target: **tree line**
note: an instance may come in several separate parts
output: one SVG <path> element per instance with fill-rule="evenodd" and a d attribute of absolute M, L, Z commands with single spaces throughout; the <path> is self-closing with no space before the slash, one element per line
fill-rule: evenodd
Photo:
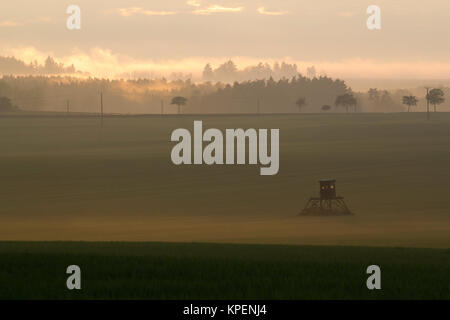
<path fill-rule="evenodd" d="M 307 112 L 321 111 L 321 106 L 334 103 L 336 96 L 350 92 L 344 81 L 325 77 L 310 79 L 299 75 L 290 79 L 283 78 L 277 81 L 273 79 L 236 82 L 232 84 L 206 82 L 202 83 L 194 83 L 189 80 L 168 81 L 164 79 L 150 80 L 146 79 L 130 80 L 115 80 L 91 78 L 84 79 L 54 76 L 50 77 L 38 76 L 7 76 L 0 79 L 0 96 L 5 96 L 11 99 L 14 104 L 25 110 L 66 111 L 68 104 L 71 112 L 98 112 L 100 93 L 103 93 L 105 113 L 177 113 L 177 109 L 170 105 L 172 98 L 177 96 L 184 97 L 189 101 L 183 110 L 188 113 L 255 113 L 259 107 L 259 112 L 276 113 L 287 113 L 296 112 L 297 108 L 295 103 L 300 96 L 307 98 L 308 104 L 301 110 Z"/>
<path fill-rule="evenodd" d="M 69 66 L 65 66 L 64 64 L 56 62 L 52 57 L 48 56 L 44 63 L 45 64 L 39 64 L 36 60 L 28 64 L 14 57 L 0 57 L 0 74 L 7 75 L 45 75 L 68 74 L 73 74 L 78 73 L 73 64 Z"/>
<path fill-rule="evenodd" d="M 221 82 L 230 83 L 255 80 L 270 79 L 279 80 L 283 78 L 291 79 L 292 77 L 296 77 L 299 73 L 296 64 L 291 64 L 283 62 L 279 63 L 275 62 L 272 66 L 267 63 L 260 63 L 256 65 L 247 67 L 241 70 L 239 70 L 237 65 L 231 60 L 230 60 L 213 69 L 209 63 L 205 65 L 202 75 L 202 80 L 205 81 Z M 315 77 L 315 70 L 314 75 Z"/>
<path fill-rule="evenodd" d="M 189 80 L 170 81 L 163 79 L 114 80 L 93 78 L 83 79 L 64 76 L 5 76 L 0 79 L 0 97 L 7 98 L 11 106 L 18 106 L 21 110 L 45 111 L 84 112 L 99 113 L 100 95 L 102 94 L 105 113 L 128 113 L 145 114 L 168 113 L 282 113 L 305 112 L 394 112 L 410 110 L 417 106 L 419 99 L 404 89 L 393 93 L 383 90 L 371 89 L 366 92 L 353 92 L 342 80 L 325 77 L 317 77 L 311 78 L 298 75 L 291 78 L 245 81 L 228 84 L 220 82 L 212 82 L 194 83 Z M 445 101 L 443 89 L 431 89 L 426 100 L 436 109 Z M 182 104 L 173 103 L 175 97 L 186 99 Z M 10 106 L 4 109 L 12 110 Z"/>

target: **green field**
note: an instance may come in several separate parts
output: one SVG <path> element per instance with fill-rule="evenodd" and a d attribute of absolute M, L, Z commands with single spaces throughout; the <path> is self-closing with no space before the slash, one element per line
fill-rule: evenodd
<path fill-rule="evenodd" d="M 367 247 L 328 247 L 263 245 L 191 244 L 146 243 L 30 243 L 2 242 L 0 248 L 0 299 L 245 299 L 450 299 L 450 250 L 439 249 L 373 248 Z M 81 269 L 81 290 L 68 291 L 65 286 L 67 265 L 78 264 Z M 366 267 L 375 263 L 381 267 L 381 290 L 370 291 L 366 287 Z"/>

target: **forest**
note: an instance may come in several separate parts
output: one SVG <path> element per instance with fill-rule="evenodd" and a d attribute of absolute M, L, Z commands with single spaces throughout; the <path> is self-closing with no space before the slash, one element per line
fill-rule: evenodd
<path fill-rule="evenodd" d="M 42 65 L 35 61 L 29 64 L 13 57 L 0 57 L 0 95 L 4 100 L 2 110 L 45 111 L 84 113 L 99 113 L 103 101 L 104 113 L 134 114 L 215 113 L 282 113 L 351 112 L 382 112 L 423 111 L 426 103 L 424 88 L 388 90 L 371 88 L 366 92 L 356 92 L 342 79 L 334 79 L 316 71 L 315 66 L 307 67 L 305 76 L 300 73 L 296 64 L 274 62 L 273 66 L 265 63 L 239 68 L 231 59 L 214 68 L 208 62 L 204 67 L 201 78 L 197 79 L 191 75 L 176 72 L 166 76 L 148 77 L 149 73 L 143 72 L 134 72 L 132 77 L 125 75 L 112 79 L 98 78 L 58 62 L 49 56 Z M 346 94 L 354 98 L 350 108 L 337 102 L 338 97 Z M 173 97 L 185 97 L 187 103 L 180 108 L 171 104 Z M 417 96 L 415 105 L 407 106 L 403 103 L 403 96 Z M 443 88 L 444 94 L 449 95 L 448 88 Z"/>
<path fill-rule="evenodd" d="M 5 96 L 11 99 L 14 105 L 18 106 L 21 110 L 40 111 L 99 112 L 100 104 L 100 95 L 102 93 L 105 113 L 177 113 L 178 109 L 170 104 L 172 97 L 177 96 L 186 97 L 188 102 L 181 110 L 182 113 L 287 113 L 303 111 L 319 111 L 322 105 L 326 104 L 333 105 L 337 96 L 351 91 L 342 80 L 323 77 L 310 79 L 299 75 L 290 79 L 283 78 L 277 81 L 272 79 L 237 82 L 230 84 L 219 82 L 194 83 L 188 80 L 169 81 L 165 79 L 149 80 L 145 79 L 131 80 L 115 80 L 92 78 L 85 79 L 63 76 L 4 76 L 0 81 L 0 96 Z M 305 103 L 300 111 L 296 101 L 301 97 L 305 97 Z"/>
<path fill-rule="evenodd" d="M 18 59 L 14 57 L 4 57 L 0 56 L 0 74 L 7 75 L 44 75 L 67 74 L 82 74 L 75 69 L 74 65 L 66 66 L 62 63 L 58 63 L 55 59 L 49 56 L 47 58 L 43 64 L 39 64 L 36 60 L 28 64 L 23 61 Z"/>

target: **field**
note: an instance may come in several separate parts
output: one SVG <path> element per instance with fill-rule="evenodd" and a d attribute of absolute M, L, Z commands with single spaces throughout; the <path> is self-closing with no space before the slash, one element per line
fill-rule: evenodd
<path fill-rule="evenodd" d="M 31 243 L 1 242 L 0 250 L 0 299 L 204 299 L 450 299 L 450 251 L 443 249 L 417 249 L 395 248 L 256 245 L 142 243 Z M 67 265 L 76 264 L 80 266 L 82 275 L 81 290 L 68 291 L 65 287 Z M 369 291 L 366 287 L 366 267 L 377 263 L 381 268 L 381 290 Z"/>
<path fill-rule="evenodd" d="M 386 299 L 449 298 L 450 198 L 450 113 L 433 114 L 429 122 L 422 113 L 381 114 L 194 116 L 107 116 L 101 129 L 99 119 L 92 115 L 67 117 L 55 114 L 35 114 L 0 117 L 0 204 L 0 298 L 151 298 L 252 299 L 343 298 Z M 280 128 L 280 172 L 274 176 L 259 176 L 259 166 L 176 166 L 171 163 L 171 132 L 178 127 L 192 129 L 194 120 L 203 120 L 204 128 Z M 343 195 L 354 215 L 343 217 L 297 217 L 309 197 L 317 194 L 320 178 L 336 178 L 338 194 Z M 65 290 L 65 269 L 70 263 L 82 266 L 83 289 L 80 293 Z M 365 288 L 365 267 L 376 263 L 382 267 L 382 291 L 370 292 Z M 52 241 L 48 242 L 18 242 L 14 241 Z"/>
<path fill-rule="evenodd" d="M 0 182 L 0 240 L 61 241 L 141 241 L 254 243 L 263 244 L 363 245 L 372 246 L 434 247 L 450 248 L 450 169 L 450 113 L 432 114 L 432 120 L 426 121 L 423 113 L 403 113 L 399 114 L 316 114 L 243 116 L 176 116 L 106 117 L 102 129 L 98 117 L 34 115 L 16 117 L 0 117 Z M 176 166 L 171 163 L 171 132 L 178 127 L 192 130 L 193 120 L 203 120 L 204 127 L 227 128 L 280 128 L 280 170 L 277 176 L 259 176 L 259 166 L 218 165 L 214 166 Z M 318 180 L 322 178 L 337 178 L 337 193 L 343 195 L 354 216 L 330 218 L 296 217 L 309 197 L 318 193 Z"/>

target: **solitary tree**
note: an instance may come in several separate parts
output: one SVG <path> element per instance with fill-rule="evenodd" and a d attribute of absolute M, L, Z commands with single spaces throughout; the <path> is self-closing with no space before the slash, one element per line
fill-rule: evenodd
<path fill-rule="evenodd" d="M 332 108 L 328 105 L 323 105 L 321 108 L 322 111 L 328 111 Z"/>
<path fill-rule="evenodd" d="M 306 106 L 306 102 L 305 98 L 302 97 L 298 99 L 295 104 L 296 104 L 299 110 L 299 113 L 301 109 L 305 106 Z"/>
<path fill-rule="evenodd" d="M 354 106 L 356 110 L 356 108 L 357 102 L 354 96 L 350 93 L 345 93 L 345 94 L 337 96 L 336 100 L 335 101 L 335 106 L 337 107 L 341 106 L 346 108 L 346 112 L 348 113 L 349 111 L 349 107 Z"/>
<path fill-rule="evenodd" d="M 177 105 L 178 107 L 178 114 L 181 114 L 181 106 L 185 106 L 187 103 L 187 98 L 179 96 L 175 97 L 174 97 L 171 102 L 171 105 Z"/>
<path fill-rule="evenodd" d="M 445 100 L 444 96 L 444 92 L 440 89 L 433 89 L 431 90 L 430 90 L 426 98 L 434 107 L 434 112 L 436 112 L 437 111 L 436 106 L 443 103 Z"/>
<path fill-rule="evenodd" d="M 408 112 L 410 112 L 410 107 L 413 106 L 417 106 L 418 99 L 414 96 L 412 95 L 408 96 L 403 96 L 403 104 L 407 105 L 408 107 Z"/>
<path fill-rule="evenodd" d="M 370 88 L 368 91 L 369 100 L 377 104 L 380 102 L 380 94 L 377 88 Z"/>

